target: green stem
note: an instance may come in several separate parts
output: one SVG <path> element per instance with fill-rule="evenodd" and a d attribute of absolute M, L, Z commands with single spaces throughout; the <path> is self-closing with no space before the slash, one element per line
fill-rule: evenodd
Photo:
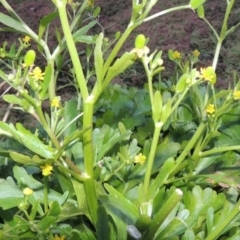
<path fill-rule="evenodd" d="M 223 152 L 230 151 L 240 150 L 240 145 L 235 145 L 237 146 L 220 147 L 211 149 L 211 150 L 206 151 L 199 153 L 200 158 L 201 157 L 205 157 L 209 155 L 215 154 Z"/>
<path fill-rule="evenodd" d="M 70 28 L 67 16 L 66 9 L 66 5 L 64 4 L 59 4 L 57 5 L 61 22 L 61 23 L 65 38 L 66 38 L 66 42 L 69 52 L 73 65 L 75 71 L 76 77 L 76 79 L 82 94 L 83 100 L 86 100 L 89 95 L 85 79 L 83 72 L 82 67 L 80 60 L 78 56 L 78 52 L 75 45 Z"/>
<path fill-rule="evenodd" d="M 218 60 L 222 44 L 222 43 L 227 35 L 227 24 L 229 16 L 235 0 L 231 0 L 231 1 L 227 3 L 227 7 L 224 18 L 220 34 L 216 48 L 212 65 L 215 71 L 216 69 Z"/>
<path fill-rule="evenodd" d="M 97 197 L 95 186 L 94 173 L 93 174 L 94 161 L 93 146 L 92 137 L 93 131 L 92 127 L 90 129 L 83 134 L 83 141 L 84 157 L 84 161 L 85 173 L 88 178 L 84 183 L 84 187 L 85 191 L 87 197 L 86 198 L 87 203 L 92 222 L 95 225 L 97 221 L 97 210 L 98 206 Z M 93 98 L 91 94 L 85 102 L 84 101 L 83 123 L 83 129 L 86 127 L 92 126 L 93 119 L 94 98 Z"/>
<path fill-rule="evenodd" d="M 147 197 L 147 193 L 149 186 L 152 170 L 152 168 L 156 151 L 158 143 L 160 132 L 163 125 L 161 122 L 157 122 L 156 124 L 155 122 L 155 126 L 153 138 L 149 155 L 147 161 L 146 173 L 145 173 L 143 186 L 144 188 L 144 192 Z"/>
<path fill-rule="evenodd" d="M 126 30 L 125 31 L 121 36 L 120 38 L 111 52 L 106 61 L 104 64 L 103 69 L 103 77 L 104 77 L 112 63 L 114 59 L 117 55 L 123 44 L 124 44 L 126 40 L 135 28 L 141 24 L 137 23 L 130 23 Z"/>
<path fill-rule="evenodd" d="M 238 213 L 239 215 L 240 207 L 240 202 L 238 202 L 235 207 L 234 207 L 230 213 L 226 214 L 226 216 L 224 220 L 216 227 L 214 227 L 212 231 L 210 233 L 205 240 L 213 240 L 218 239 L 218 238 L 221 233 L 232 221 L 236 216 Z"/>
<path fill-rule="evenodd" d="M 150 16 L 144 19 L 143 22 L 146 22 L 158 17 L 163 15 L 166 14 L 171 13 L 169 12 L 177 11 L 185 9 L 191 9 L 191 5 L 187 4 L 189 5 L 185 5 L 171 8 L 171 9 L 164 10 Z"/>

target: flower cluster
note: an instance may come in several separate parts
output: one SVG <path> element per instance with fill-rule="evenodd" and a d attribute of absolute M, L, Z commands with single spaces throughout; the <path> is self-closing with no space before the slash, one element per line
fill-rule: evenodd
<path fill-rule="evenodd" d="M 43 165 L 45 166 L 41 166 L 42 171 L 42 175 L 44 176 L 48 176 L 52 174 L 53 169 L 52 165 L 48 164 Z"/>
<path fill-rule="evenodd" d="M 209 104 L 206 109 L 206 112 L 209 114 L 213 114 L 215 112 L 215 108 L 214 104 Z"/>
<path fill-rule="evenodd" d="M 145 162 L 146 158 L 146 156 L 145 156 L 141 153 L 137 155 L 134 157 L 134 163 L 140 163 L 142 166 Z"/>
<path fill-rule="evenodd" d="M 29 73 L 30 76 L 33 76 L 34 80 L 38 81 L 41 80 L 41 82 L 44 78 L 45 73 L 43 72 L 42 71 L 39 67 L 35 67 L 32 72 Z"/>
<path fill-rule="evenodd" d="M 209 82 L 210 84 L 214 85 L 216 82 L 216 74 L 213 68 L 214 67 L 209 66 L 211 67 L 203 68 L 201 68 L 200 71 L 201 74 L 200 77 L 202 79 Z"/>
<path fill-rule="evenodd" d="M 235 91 L 234 90 L 233 95 L 234 100 L 240 100 L 240 91 L 238 90 L 239 91 Z"/>

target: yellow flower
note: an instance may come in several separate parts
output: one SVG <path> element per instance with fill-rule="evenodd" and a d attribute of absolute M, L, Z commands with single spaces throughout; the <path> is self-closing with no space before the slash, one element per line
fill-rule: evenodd
<path fill-rule="evenodd" d="M 139 164 L 143 165 L 146 159 L 146 156 L 142 155 L 142 153 L 139 154 L 134 157 L 134 163 L 141 163 Z"/>
<path fill-rule="evenodd" d="M 212 84 L 215 84 L 216 82 L 216 74 L 213 68 L 214 67 L 209 66 L 211 67 L 203 68 L 201 68 L 200 71 L 201 73 L 200 78 L 204 79 L 204 80 L 208 81 Z"/>
<path fill-rule="evenodd" d="M 30 37 L 26 35 L 24 38 L 22 38 L 23 43 L 26 44 L 30 44 L 31 38 Z"/>
<path fill-rule="evenodd" d="M 60 106 L 60 97 L 54 97 L 51 102 L 51 107 L 54 107 L 59 108 Z"/>
<path fill-rule="evenodd" d="M 23 194 L 26 196 L 31 195 L 33 194 L 33 190 L 30 188 L 28 187 L 23 190 Z"/>
<path fill-rule="evenodd" d="M 239 91 L 235 91 L 234 90 L 233 95 L 234 100 L 240 100 L 240 91 L 238 90 Z"/>
<path fill-rule="evenodd" d="M 146 55 L 150 52 L 149 48 L 146 46 L 142 47 L 144 48 L 134 48 L 131 52 L 136 54 L 137 58 L 141 58 Z"/>
<path fill-rule="evenodd" d="M 53 173 L 50 171 L 53 171 L 53 167 L 49 164 L 45 164 L 45 166 L 41 166 L 42 171 L 42 175 L 45 176 L 51 175 Z"/>
<path fill-rule="evenodd" d="M 39 67 L 35 67 L 32 72 L 28 73 L 32 76 L 33 76 L 33 77 L 36 81 L 40 80 L 43 80 L 44 78 L 45 73 L 43 73 L 41 69 Z"/>
<path fill-rule="evenodd" d="M 181 53 L 177 51 L 174 51 L 172 57 L 173 55 L 173 59 L 178 60 L 176 59 L 181 59 Z"/>
<path fill-rule="evenodd" d="M 200 54 L 200 53 L 196 48 L 192 53 L 194 57 L 198 57 Z"/>
<path fill-rule="evenodd" d="M 210 114 L 213 114 L 215 111 L 215 106 L 213 104 L 209 104 L 206 109 L 206 112 Z"/>
<path fill-rule="evenodd" d="M 56 236 L 52 239 L 55 240 L 65 240 L 65 236 L 64 235 L 60 237 L 58 235 L 54 235 Z"/>

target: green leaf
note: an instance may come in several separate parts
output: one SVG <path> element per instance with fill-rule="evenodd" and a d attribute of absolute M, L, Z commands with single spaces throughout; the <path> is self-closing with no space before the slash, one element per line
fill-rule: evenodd
<path fill-rule="evenodd" d="M 53 153 L 53 149 L 52 149 L 48 146 L 42 143 L 42 142 L 37 136 L 33 134 L 28 130 L 23 127 L 24 126 L 19 123 L 16 124 L 17 131 L 18 129 L 17 133 L 19 137 L 21 143 L 30 150 L 35 153 L 47 159 L 52 159 L 54 158 Z"/>
<path fill-rule="evenodd" d="M 168 119 L 171 113 L 172 109 L 172 100 L 170 99 L 168 99 L 167 103 L 163 106 L 162 110 L 161 119 L 160 117 L 160 122 L 164 123 L 162 124 L 166 123 L 166 122 Z"/>
<path fill-rule="evenodd" d="M 50 63 L 45 69 L 44 73 L 45 71 L 44 80 L 42 82 L 41 86 L 41 90 L 39 96 L 40 94 L 40 99 L 44 100 L 46 98 L 46 94 L 49 86 L 49 84 L 53 76 L 52 75 L 52 66 Z"/>
<path fill-rule="evenodd" d="M 21 106 L 22 106 L 22 100 L 18 97 L 16 95 L 10 94 L 5 94 L 3 97 L 4 101 L 5 101 L 11 104 L 15 104 Z"/>
<path fill-rule="evenodd" d="M 16 32 L 22 32 L 26 34 L 29 34 L 24 25 L 20 22 L 9 16 L 2 13 L 0 13 L 0 22 L 7 26 L 12 28 L 16 30 L 18 31 Z"/>
<path fill-rule="evenodd" d="M 134 63 L 135 55 L 135 53 L 130 53 L 126 52 L 120 57 L 122 58 L 118 58 L 111 67 L 109 67 L 107 74 L 104 80 L 104 87 L 106 87 L 111 80 L 115 77 L 122 73 L 130 66 Z"/>
<path fill-rule="evenodd" d="M 168 158 L 164 163 L 159 173 L 156 178 L 155 178 L 150 186 L 149 190 L 148 191 L 148 200 L 154 199 L 154 198 L 158 192 L 158 189 L 161 188 L 165 181 L 166 181 L 174 166 L 174 158 Z"/>
<path fill-rule="evenodd" d="M 190 0 L 190 4 L 192 9 L 194 10 L 198 8 L 206 2 L 206 0 Z"/>
<path fill-rule="evenodd" d="M 197 13 L 199 18 L 204 18 L 205 16 L 204 7 L 202 4 L 201 6 L 197 8 Z"/>
<path fill-rule="evenodd" d="M 152 110 L 152 114 L 153 120 L 155 123 L 158 122 L 161 116 L 162 108 L 162 97 L 160 91 L 156 91 L 154 94 L 153 99 Z"/>
<path fill-rule="evenodd" d="M 6 180 L 2 179 L 0 179 L 0 193 L 1 191 L 0 198 L 0 207 L 4 210 L 10 209 L 11 208 L 16 207 L 24 200 L 24 196 L 22 190 L 16 185 L 11 177 L 8 177 Z"/>
<path fill-rule="evenodd" d="M 155 239 L 157 240 L 168 239 L 172 239 L 172 237 L 176 236 L 180 236 L 182 234 L 188 229 L 188 225 L 181 219 L 177 217 L 175 217 L 167 226 Z"/>
<path fill-rule="evenodd" d="M 108 216 L 106 211 L 104 207 L 99 205 L 97 213 L 98 214 L 98 218 L 96 226 L 97 239 L 100 240 L 111 240 L 110 237 L 110 229 Z"/>
<path fill-rule="evenodd" d="M 58 12 L 54 12 L 52 13 L 51 13 L 47 15 L 44 16 L 40 21 L 39 25 L 38 34 L 39 40 L 41 39 L 47 27 L 54 19 L 58 17 Z"/>
<path fill-rule="evenodd" d="M 34 165 L 38 166 L 43 165 L 48 162 L 48 160 L 39 158 L 37 155 L 34 155 L 32 158 L 26 155 L 18 153 L 19 152 L 9 152 L 11 158 L 16 162 L 23 165 Z"/>
<path fill-rule="evenodd" d="M 74 217 L 76 216 L 83 215 L 84 213 L 84 211 L 83 211 L 77 207 L 75 203 L 73 202 L 66 202 L 66 204 L 65 202 L 61 208 L 61 211 L 58 217 L 57 222 L 61 222 Z"/>
<path fill-rule="evenodd" d="M 186 82 L 189 76 L 189 74 L 186 74 L 186 73 L 182 75 L 178 81 L 176 85 L 176 92 L 178 93 L 182 93 L 185 89 L 187 85 Z"/>
<path fill-rule="evenodd" d="M 81 43 L 81 40 L 88 31 L 99 22 L 95 21 L 93 21 L 89 23 L 75 32 L 73 33 L 73 37 L 74 41 L 80 41 Z M 85 37 L 87 37 L 86 35 Z"/>
<path fill-rule="evenodd" d="M 100 33 L 97 38 L 95 47 L 94 52 L 94 63 L 96 72 L 97 80 L 98 83 L 101 87 L 103 76 L 102 77 L 103 70 L 103 55 L 102 51 L 103 37 L 103 33 Z"/>
<path fill-rule="evenodd" d="M 46 230 L 45 231 L 49 229 L 51 225 L 55 223 L 56 217 L 50 216 L 46 216 L 37 223 L 36 227 L 38 231 L 42 231 Z"/>

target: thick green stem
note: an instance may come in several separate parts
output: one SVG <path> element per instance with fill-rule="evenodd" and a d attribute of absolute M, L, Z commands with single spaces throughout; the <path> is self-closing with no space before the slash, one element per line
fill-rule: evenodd
<path fill-rule="evenodd" d="M 98 204 L 96 191 L 95 186 L 94 173 L 93 175 L 94 160 L 93 147 L 92 136 L 93 132 L 92 127 L 90 129 L 83 134 L 83 139 L 84 159 L 84 163 L 85 173 L 88 178 L 84 183 L 84 187 L 86 195 L 86 199 L 88 207 L 92 222 L 95 225 L 97 221 L 97 212 Z M 84 103 L 83 124 L 83 129 L 86 127 L 92 126 L 93 116 L 94 98 L 91 94 Z"/>
<path fill-rule="evenodd" d="M 149 186 L 152 170 L 152 168 L 156 151 L 158 143 L 160 132 L 163 125 L 161 122 L 157 122 L 156 124 L 155 122 L 155 126 L 153 138 L 149 155 L 147 160 L 147 164 L 146 171 L 144 178 L 144 192 L 146 196 Z"/>
<path fill-rule="evenodd" d="M 75 71 L 76 77 L 77 82 L 80 88 L 83 99 L 84 100 L 86 100 L 89 95 L 85 79 L 83 72 L 82 67 L 80 60 L 78 56 L 78 52 L 75 45 L 70 28 L 67 16 L 66 9 L 66 5 L 64 4 L 61 4 L 57 5 L 61 22 L 61 23 L 65 38 L 66 38 L 66 42 L 73 65 Z"/>

